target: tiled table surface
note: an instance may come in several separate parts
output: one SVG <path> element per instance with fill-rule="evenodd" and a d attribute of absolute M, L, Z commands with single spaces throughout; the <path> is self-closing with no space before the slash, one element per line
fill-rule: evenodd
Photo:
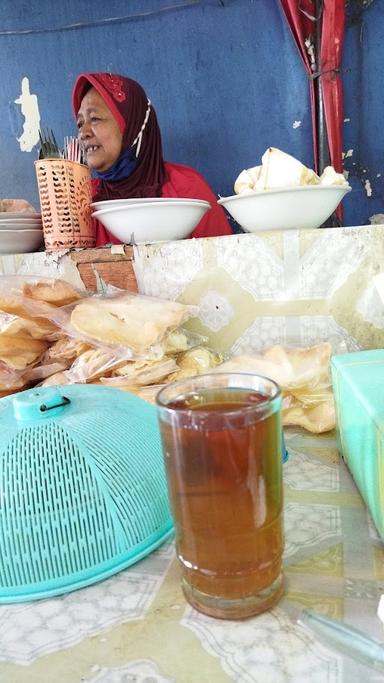
<path fill-rule="evenodd" d="M 384 548 L 347 470 L 337 454 L 333 434 L 316 437 L 291 432 L 285 435 L 290 457 L 284 466 L 286 547 L 285 556 L 286 595 L 272 612 L 241 622 L 214 620 L 196 612 L 185 603 L 179 587 L 179 572 L 171 542 L 129 569 L 99 584 L 58 598 L 25 604 L 0 606 L 0 683 L 77 683 L 84 680 L 93 683 L 211 683 L 231 681 L 238 683 L 384 683 L 384 676 L 330 650 L 296 624 L 297 608 L 309 607 L 364 630 L 372 636 L 384 640 L 384 630 L 376 615 L 379 597 L 384 591 Z"/>

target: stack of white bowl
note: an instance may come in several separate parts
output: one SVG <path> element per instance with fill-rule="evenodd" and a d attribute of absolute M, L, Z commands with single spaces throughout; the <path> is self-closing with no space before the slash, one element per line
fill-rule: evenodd
<path fill-rule="evenodd" d="M 17 213 L 7 212 L 0 212 L 0 254 L 7 254 L 28 253 L 38 251 L 43 243 L 43 230 L 41 218 L 41 214 L 24 212 Z"/>
<path fill-rule="evenodd" d="M 203 216 L 211 207 L 208 201 L 198 199 L 180 198 L 156 198 L 137 198 L 110 200 L 95 202 L 91 205 L 94 210 L 93 217 L 101 222 L 107 229 L 112 234 L 123 243 L 151 242 L 183 239 L 189 236 L 200 221 Z"/>

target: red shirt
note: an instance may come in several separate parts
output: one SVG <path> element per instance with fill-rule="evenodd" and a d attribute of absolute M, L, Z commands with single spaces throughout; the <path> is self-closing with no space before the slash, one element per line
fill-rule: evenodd
<path fill-rule="evenodd" d="M 209 201 L 212 207 L 203 217 L 197 226 L 189 237 L 208 237 L 233 234 L 224 211 L 221 206 L 217 203 L 217 198 L 205 180 L 197 171 L 190 167 L 181 165 L 164 162 L 168 177 L 162 188 L 161 196 L 169 198 L 175 197 L 182 198 L 201 199 Z M 96 241 L 96 246 L 102 246 L 108 243 L 118 244 L 122 242 L 116 238 L 98 221 L 96 221 L 97 236 Z M 92 180 L 92 190 L 95 191 L 99 181 Z"/>

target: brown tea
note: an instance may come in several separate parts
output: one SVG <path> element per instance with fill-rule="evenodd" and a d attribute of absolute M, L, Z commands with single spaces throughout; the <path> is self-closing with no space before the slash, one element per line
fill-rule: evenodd
<path fill-rule="evenodd" d="M 186 585 L 203 594 L 228 600 L 236 600 L 256 595 L 281 578 L 281 560 L 283 545 L 282 520 L 282 439 L 280 411 L 269 408 L 270 396 L 253 390 L 230 388 L 202 389 L 168 404 L 167 408 L 175 410 L 177 421 L 160 420 L 170 496 L 176 528 L 176 542 L 178 558 L 183 568 L 184 591 Z"/>

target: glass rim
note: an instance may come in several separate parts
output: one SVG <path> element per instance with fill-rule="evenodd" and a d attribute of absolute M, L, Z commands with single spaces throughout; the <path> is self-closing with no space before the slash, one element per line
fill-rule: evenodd
<path fill-rule="evenodd" d="M 177 390 L 177 388 L 204 377 L 221 377 L 225 376 L 256 377 L 262 380 L 265 380 L 274 386 L 275 392 L 270 396 L 266 395 L 266 400 L 261 403 L 253 405 L 243 406 L 225 411 L 228 414 L 238 414 L 253 411 L 261 412 L 282 396 L 282 390 L 276 381 L 265 375 L 249 372 L 222 372 L 206 373 L 185 378 L 171 383 L 163 387 L 157 394 L 155 398 L 156 407 L 162 410 L 167 410 L 171 412 L 184 413 L 192 412 L 198 414 L 209 413 L 204 408 L 194 407 L 193 410 L 189 407 L 181 408 L 175 408 L 170 406 L 163 402 L 162 395 L 167 393 L 171 389 Z M 234 385 L 221 387 L 228 389 L 232 388 L 247 389 L 252 390 L 252 387 L 247 387 Z M 176 396 L 171 400 L 177 400 Z"/>

